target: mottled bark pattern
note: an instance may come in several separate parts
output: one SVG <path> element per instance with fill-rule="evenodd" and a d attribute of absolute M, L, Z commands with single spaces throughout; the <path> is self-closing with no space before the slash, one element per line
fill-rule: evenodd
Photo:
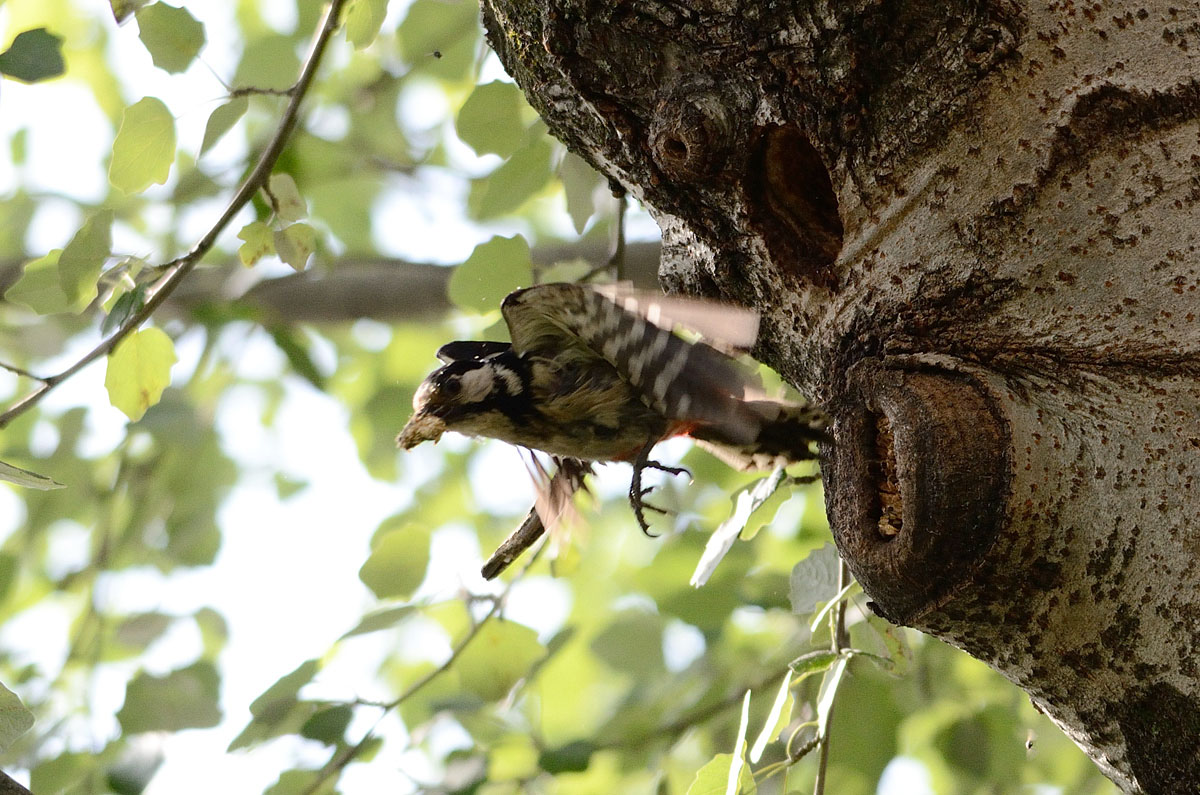
<path fill-rule="evenodd" d="M 484 0 L 491 43 L 557 136 L 648 205 L 664 231 L 663 281 L 669 288 L 755 305 L 764 315 L 757 355 L 835 413 L 834 444 L 825 452 L 827 498 L 839 546 L 881 615 L 940 636 L 992 665 L 1016 682 L 1128 792 L 1200 792 L 1200 330 L 1200 9 L 1195 2 L 1113 2 L 728 0 L 613 2 L 597 0 Z"/>

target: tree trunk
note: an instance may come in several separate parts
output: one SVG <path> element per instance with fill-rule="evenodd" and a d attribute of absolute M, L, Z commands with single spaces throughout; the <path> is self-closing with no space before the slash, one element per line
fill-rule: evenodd
<path fill-rule="evenodd" d="M 646 204 L 664 229 L 663 282 L 670 289 L 753 305 L 764 315 L 756 356 L 829 408 L 836 421 L 823 466 L 836 543 L 882 617 L 936 635 L 992 665 L 1021 687 L 1127 792 L 1200 792 L 1200 538 L 1197 534 L 1200 505 L 1200 268 L 1198 261 L 1200 178 L 1200 13 L 1195 2 L 1144 3 L 878 0 L 724 0 L 613 2 L 600 0 L 484 0 L 484 19 L 494 48 L 558 137 Z"/>

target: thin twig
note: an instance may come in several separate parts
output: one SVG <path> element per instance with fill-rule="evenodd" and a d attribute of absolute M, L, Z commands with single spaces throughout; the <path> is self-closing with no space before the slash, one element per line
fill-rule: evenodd
<path fill-rule="evenodd" d="M 0 415 L 0 430 L 14 419 L 37 404 L 51 390 L 97 359 L 111 352 L 121 341 L 150 317 L 212 248 L 225 228 L 266 182 L 297 121 L 301 104 L 312 82 L 329 40 L 337 28 L 341 10 L 346 0 L 331 0 L 319 34 L 296 82 L 290 90 L 291 97 L 274 135 L 251 173 L 244 181 L 219 219 L 188 254 L 163 266 L 166 271 L 149 289 L 147 302 L 111 335 L 66 369 L 42 380 L 42 384 L 10 407 Z"/>
<path fill-rule="evenodd" d="M 520 581 L 535 563 L 545 545 L 543 541 L 530 555 L 522 568 L 498 595 L 491 597 L 492 605 L 488 612 L 474 624 L 452 650 L 448 658 L 441 664 L 414 682 L 392 701 L 378 705 L 383 710 L 376 722 L 356 744 L 347 747 L 331 758 L 318 772 L 316 778 L 303 790 L 302 795 L 314 795 L 327 780 L 339 773 L 363 751 L 375 737 L 376 728 L 388 714 L 425 687 L 439 676 L 449 670 L 486 624 L 500 613 L 508 595 L 516 583 Z"/>
<path fill-rule="evenodd" d="M 45 383 L 45 379 L 19 367 L 2 362 L 0 362 L 0 369 L 3 369 L 22 377 L 28 378 Z"/>
<path fill-rule="evenodd" d="M 823 729 L 819 737 L 818 768 L 814 788 L 814 795 L 824 795 L 829 751 L 829 741 L 836 702 L 835 694 L 831 694 L 829 708 L 826 714 Z M 845 622 L 846 602 L 842 598 L 835 609 L 832 630 L 831 650 L 840 655 L 847 646 Z M 838 583 L 839 594 L 846 588 L 850 575 L 847 565 L 844 560 L 839 560 Z"/>

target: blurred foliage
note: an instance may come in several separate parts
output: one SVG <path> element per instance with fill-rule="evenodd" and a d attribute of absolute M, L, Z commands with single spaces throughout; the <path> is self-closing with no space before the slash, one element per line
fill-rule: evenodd
<path fill-rule="evenodd" d="M 827 751 L 828 793 L 872 793 L 898 756 L 924 771 L 935 793 L 1112 792 L 1092 764 L 1007 681 L 953 649 L 868 617 L 863 596 L 851 587 L 840 604 L 819 486 L 785 487 L 757 513 L 702 589 L 688 585 L 710 531 L 730 515 L 733 497 L 756 481 L 694 451 L 683 456 L 696 481 L 663 483 L 656 501 L 673 509 L 653 540 L 638 535 L 618 485 L 579 505 L 587 521 L 516 564 L 501 586 L 477 578 L 478 560 L 518 524 L 523 508 L 499 508 L 480 486 L 499 475 L 492 446 L 453 443 L 399 457 L 392 440 L 439 343 L 489 328 L 502 295 L 530 279 L 529 246 L 608 235 L 614 215 L 601 178 L 554 141 L 484 46 L 475 5 L 465 0 L 353 0 L 272 180 L 204 260 L 228 285 L 188 311 L 163 311 L 111 356 L 104 385 L 87 379 L 16 417 L 0 436 L 0 533 L 0 735 L 4 767 L 42 792 L 154 792 L 156 775 L 176 761 L 202 771 L 215 760 L 172 758 L 173 736 L 215 734 L 235 753 L 262 759 L 273 793 L 375 791 L 604 793 L 809 792 L 819 753 L 801 755 L 832 702 L 830 671 L 841 672 Z M 3 127 L 13 169 L 0 173 L 0 263 L 6 295 L 0 306 L 0 397 L 8 407 L 72 361 L 139 311 L 164 267 L 198 243 L 272 134 L 322 14 L 318 2 L 114 3 L 123 27 L 101 5 L 74 0 L 7 3 L 0 11 L 8 75 L 51 77 L 61 50 L 66 75 L 24 88 L 24 119 Z M 395 512 L 366 528 L 354 505 L 340 506 L 338 525 L 322 530 L 330 551 L 355 531 L 364 542 L 355 568 L 315 567 L 304 575 L 316 594 L 349 589 L 361 610 L 309 660 L 267 655 L 256 662 L 276 681 L 256 698 L 233 703 L 223 695 L 238 674 L 237 610 L 166 598 L 181 581 L 212 597 L 234 585 L 220 558 L 234 539 L 223 513 L 237 494 L 285 504 L 320 484 L 284 456 L 278 434 L 299 394 L 333 406 L 362 463 L 361 479 L 398 486 Z M 464 264 L 449 285 L 461 314 L 434 325 L 295 327 L 284 317 L 261 318 L 232 299 L 247 283 L 309 268 L 318 280 L 364 256 L 435 238 L 461 252 L 460 238 L 469 228 L 480 246 L 445 259 Z M 30 155 L 41 136 L 37 109 L 68 96 L 90 109 L 101 152 L 85 189 Z M 261 551 L 261 593 L 285 623 L 298 594 L 271 591 L 271 571 L 295 563 L 283 542 Z M 831 648 L 830 620 L 843 614 L 849 641 Z"/>

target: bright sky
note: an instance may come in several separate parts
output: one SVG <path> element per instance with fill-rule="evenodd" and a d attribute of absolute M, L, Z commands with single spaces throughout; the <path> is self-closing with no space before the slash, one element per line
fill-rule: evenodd
<path fill-rule="evenodd" d="M 415 473 L 436 468 L 435 450 L 426 445 L 407 456 L 403 481 L 388 485 L 368 477 L 353 448 L 345 408 L 295 377 L 283 377 L 286 396 L 273 428 L 262 427 L 257 393 L 236 388 L 223 398 L 216 420 L 224 448 L 246 473 L 219 512 L 224 541 L 215 565 L 165 577 L 150 569 L 108 575 L 99 592 L 107 607 L 119 611 L 157 610 L 181 615 L 209 605 L 228 619 L 231 639 L 221 658 L 224 721 L 217 729 L 166 735 L 162 748 L 166 760 L 147 795 L 210 792 L 213 782 L 237 782 L 236 791 L 261 791 L 291 766 L 324 763 L 326 747 L 298 740 L 271 743 L 249 754 L 224 751 L 249 718 L 246 706 L 274 681 L 307 658 L 321 656 L 375 601 L 356 577 L 377 524 L 410 501 Z M 32 190 L 64 196 L 45 203 L 31 226 L 27 243 L 32 252 L 63 246 L 83 220 L 71 199 L 96 203 L 106 194 L 106 162 L 112 129 L 83 86 L 60 80 L 31 86 L 5 80 L 0 97 L 0 140 L 6 141 L 20 127 L 28 128 L 28 161 L 18 170 L 0 158 L 0 194 L 10 193 L 19 177 Z M 182 2 L 205 25 L 209 41 L 200 62 L 178 77 L 154 68 L 132 21 L 113 31 L 112 58 L 129 102 L 148 95 L 165 100 L 176 117 L 181 147 L 197 152 L 205 120 L 225 92 L 214 74 L 232 75 L 236 58 L 231 3 Z M 375 226 L 381 251 L 420 260 L 458 262 L 492 234 L 464 220 L 461 190 L 434 175 L 428 192 L 413 193 L 411 182 L 389 193 Z M 197 634 L 181 629 L 160 640 L 138 663 L 107 666 L 89 689 L 97 721 L 63 739 L 84 751 L 119 731 L 113 714 L 122 704 L 125 684 L 141 664 L 152 673 L 164 673 L 194 659 L 201 645 Z M 387 699 L 392 693 L 372 690 L 381 657 L 395 651 L 390 638 L 369 635 L 353 639 L 304 693 L 310 697 Z M 49 416 L 79 405 L 90 407 L 84 453 L 111 449 L 124 436 L 125 418 L 106 401 L 103 363 L 97 363 L 57 390 L 43 403 Z M 437 534 L 425 593 L 451 595 L 464 585 L 477 593 L 490 589 L 477 574 L 482 557 L 473 533 L 451 527 Z M 71 605 L 49 601 L 0 632 L 0 645 L 40 661 L 62 661 Z M 531 489 L 514 449 L 493 443 L 475 465 L 481 499 L 513 512 L 532 502 Z M 413 781 L 435 776 L 418 755 L 400 756 L 393 742 L 371 765 L 352 766 L 341 780 L 343 792 L 412 792 Z M 570 612 L 569 591 L 548 578 L 530 578 L 513 589 L 506 614 L 548 637 Z M 259 376 L 286 369 L 281 354 L 265 333 L 222 339 L 242 368 Z M 54 556 L 64 572 L 85 562 L 88 529 L 64 524 L 54 530 Z M 931 792 L 920 764 L 897 762 L 880 787 L 881 794 Z M 446 111 L 440 92 L 414 90 L 401 109 L 410 118 L 437 124 Z M 698 632 L 671 631 L 666 648 L 669 664 L 682 667 L 704 648 Z M 223 208 L 224 196 L 182 218 L 180 238 L 196 239 Z M 174 379 L 182 382 L 196 365 L 202 340 L 195 334 L 179 338 Z M 21 525 L 21 504 L 10 489 L 0 488 L 0 537 L 7 537 Z M 156 256 L 150 241 L 119 223 L 114 229 L 114 250 Z M 246 154 L 236 136 L 228 136 L 205 160 L 238 169 Z M 310 485 L 288 500 L 279 501 L 272 479 L 277 469 Z M 282 30 L 295 24 L 292 0 L 269 2 L 269 20 Z M 428 632 L 411 639 L 432 658 L 450 652 L 440 635 Z M 93 343 L 82 339 L 43 368 L 49 372 L 70 363 Z M 626 473 L 612 467 L 597 487 L 604 492 L 623 493 Z M 9 402 L 20 389 L 14 376 L 0 371 L 0 401 Z M 58 434 L 48 421 L 37 432 L 49 450 Z M 11 2 L 0 8 L 0 30 L 7 30 L 11 8 L 33 0 Z M 392 1 L 387 26 L 395 25 L 408 3 Z M 639 235 L 654 228 L 643 214 L 633 221 Z M 468 167 L 477 159 L 461 145 L 454 153 Z M 467 739 L 445 731 L 436 742 L 454 745 Z M 165 738 L 145 736 L 148 753 Z M 500 74 L 493 57 L 485 80 Z M 227 234 L 228 249 L 239 226 L 236 220 Z M 336 127 L 341 120 L 330 116 L 319 123 Z M 147 192 L 166 196 L 166 187 Z"/>

